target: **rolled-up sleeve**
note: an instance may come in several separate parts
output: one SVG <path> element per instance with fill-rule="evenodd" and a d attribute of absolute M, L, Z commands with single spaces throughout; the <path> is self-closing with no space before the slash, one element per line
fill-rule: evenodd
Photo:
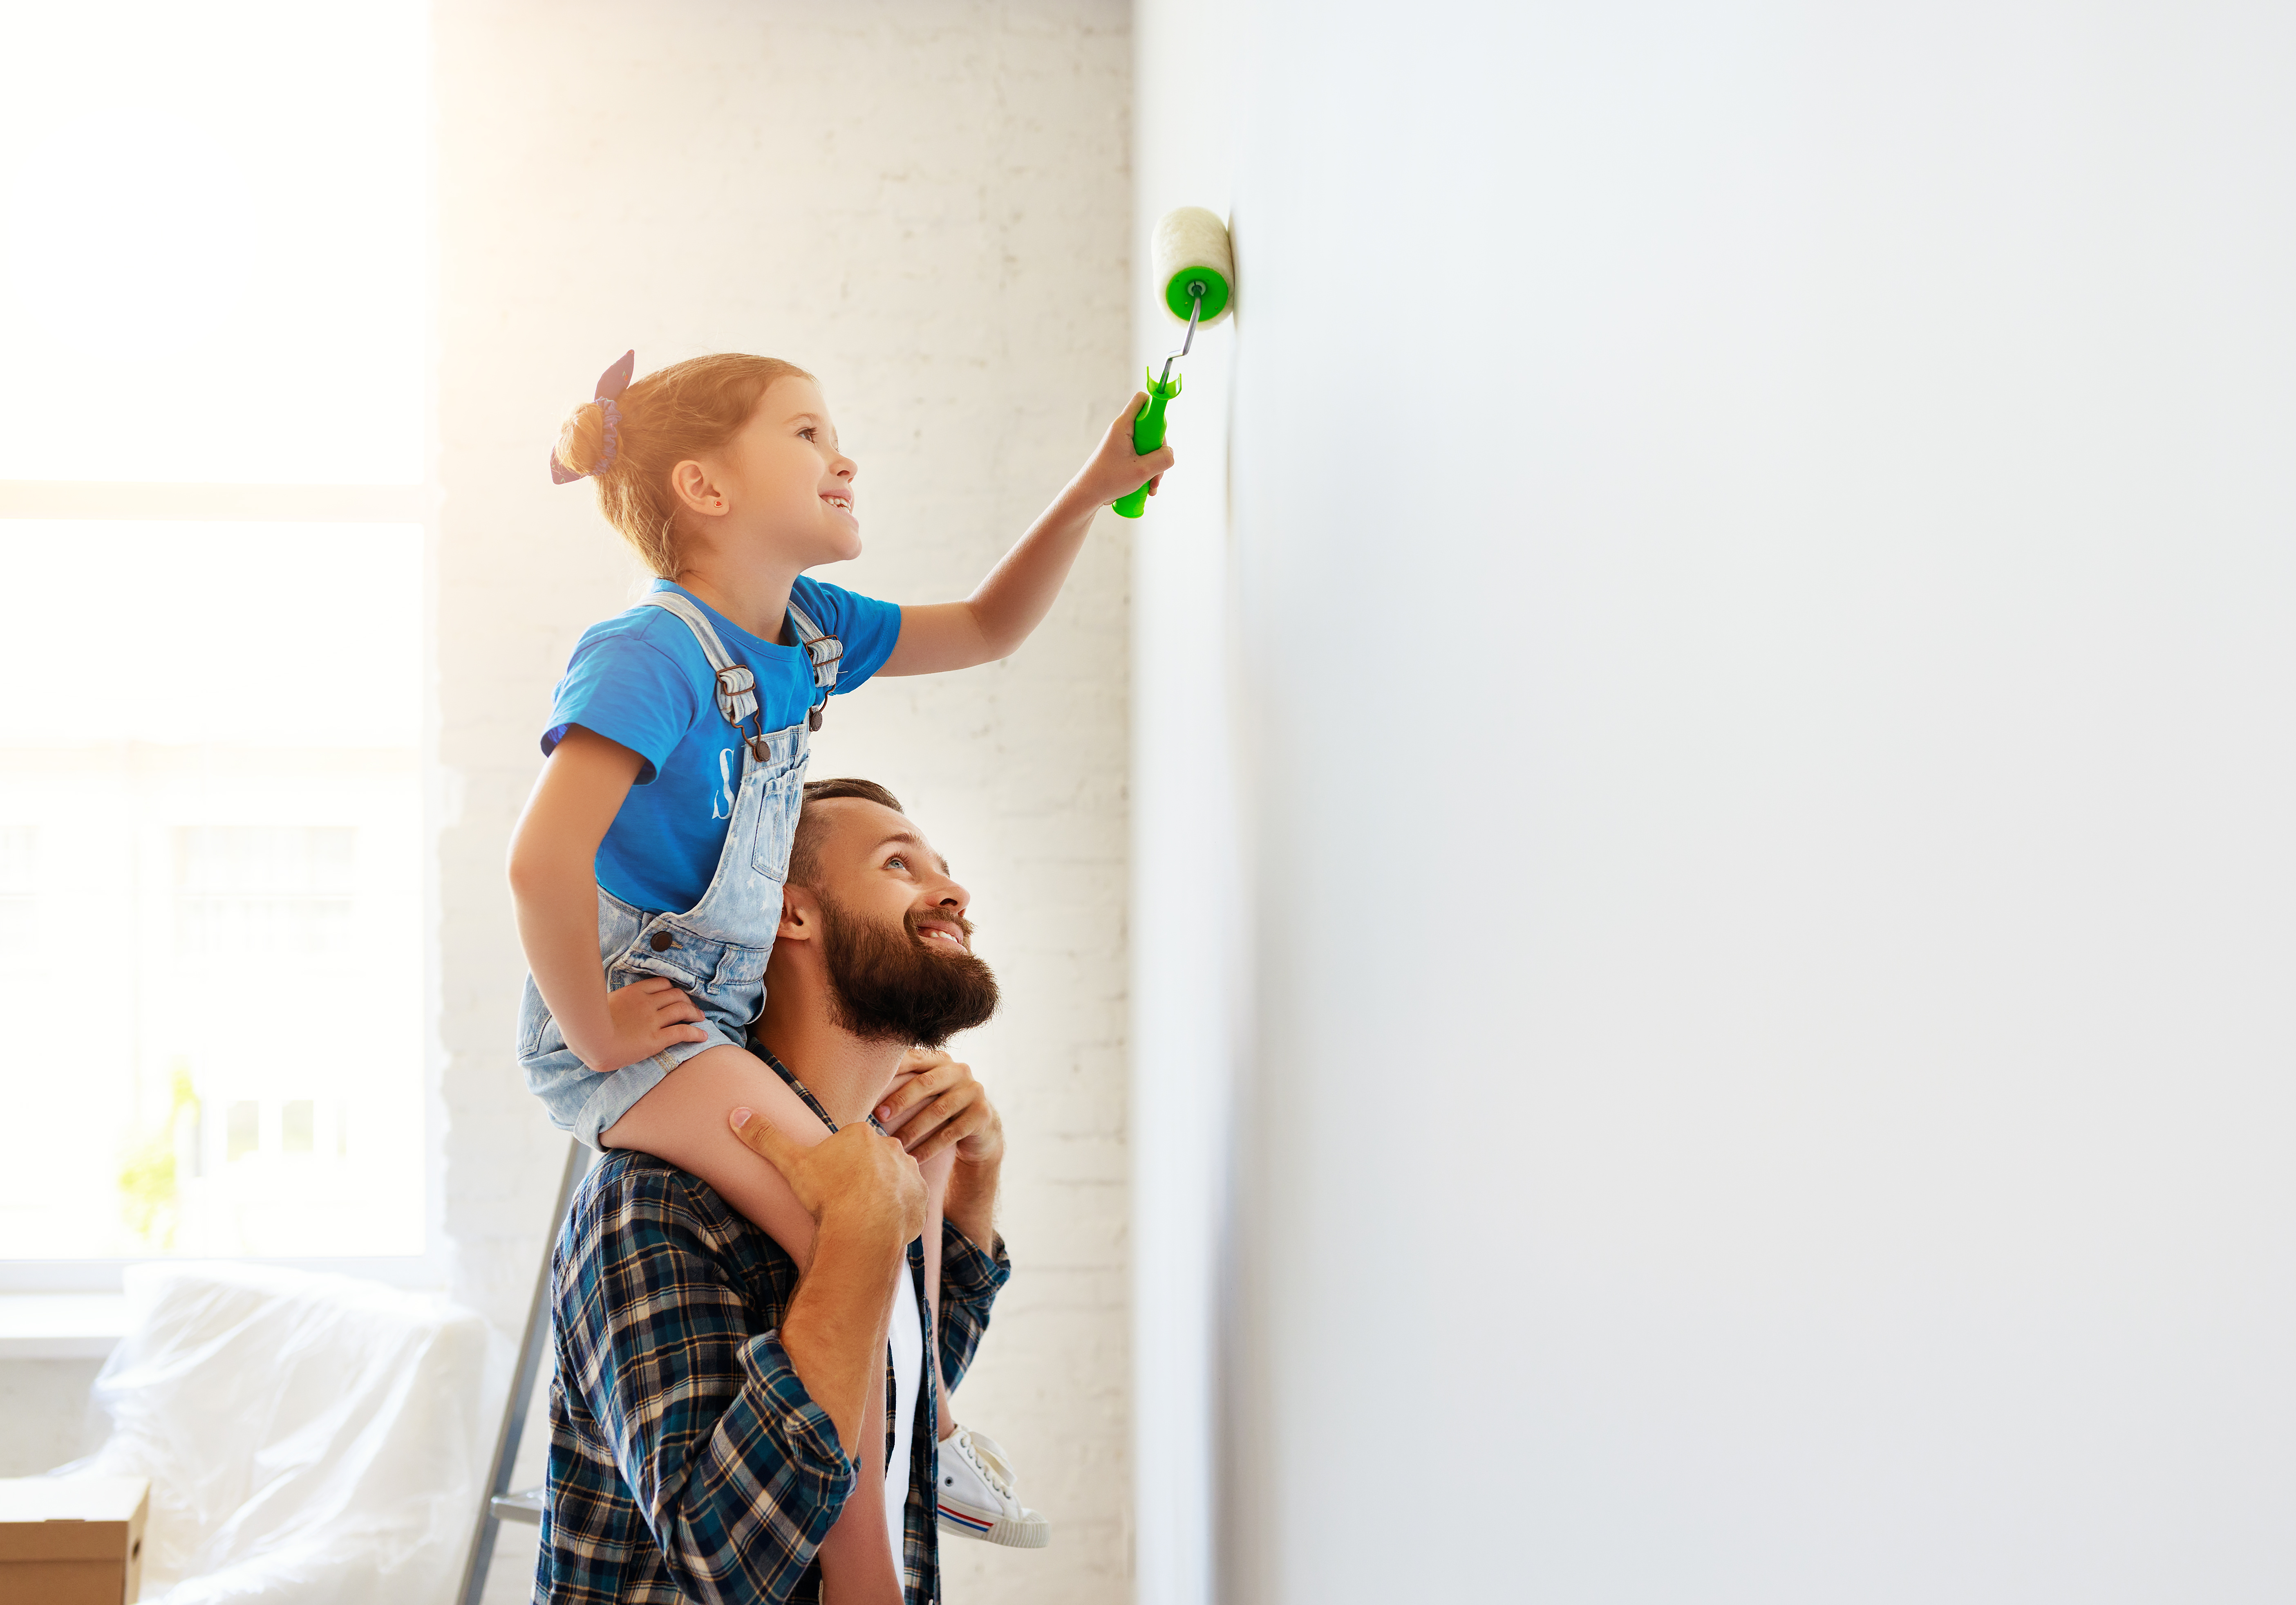
<path fill-rule="evenodd" d="M 813 1401 L 775 1332 L 750 1332 L 741 1296 L 675 1200 L 642 1186 L 601 1200 L 590 1220 L 569 1224 L 592 1239 L 591 1251 L 562 1255 L 557 1293 L 562 1383 L 579 1394 L 677 1589 L 691 1601 L 755 1605 L 788 1599 L 855 1485 L 855 1471 L 825 1412 Z"/>
<path fill-rule="evenodd" d="M 953 1225 L 943 1221 L 939 1346 L 942 1378 L 947 1387 L 954 1391 L 962 1380 L 988 1328 L 995 1297 L 1011 1275 L 1011 1263 L 1001 1237 L 992 1250 L 983 1250 Z"/>

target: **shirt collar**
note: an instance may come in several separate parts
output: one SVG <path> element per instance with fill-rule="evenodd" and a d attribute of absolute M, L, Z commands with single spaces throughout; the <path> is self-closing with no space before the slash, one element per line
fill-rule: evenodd
<path fill-rule="evenodd" d="M 800 1078 L 767 1049 L 752 1039 L 749 1047 L 794 1091 L 833 1133 L 839 1129 L 838 1124 Z M 868 1118 L 868 1124 L 874 1129 L 883 1132 L 873 1113 Z"/>

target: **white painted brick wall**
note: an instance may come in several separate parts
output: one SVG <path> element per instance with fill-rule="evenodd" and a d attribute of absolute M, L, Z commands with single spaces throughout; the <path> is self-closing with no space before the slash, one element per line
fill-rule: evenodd
<path fill-rule="evenodd" d="M 521 1312 L 562 1145 L 521 1088 L 507 1049 L 521 967 L 501 875 L 508 829 L 533 778 L 549 689 L 581 628 L 627 604 L 635 572 L 581 487 L 552 487 L 544 462 L 557 421 L 621 350 L 635 345 L 642 370 L 714 348 L 779 354 L 816 371 L 855 457 L 869 555 L 824 576 L 895 600 L 961 596 L 1076 466 L 1128 392 L 1129 12 L 1118 0 L 920 1 L 835 5 L 485 2 L 438 11 L 442 281 L 439 696 L 442 757 L 460 812 L 442 838 L 447 1226 L 457 1256 L 455 1292 L 507 1325 Z M 959 1543 L 947 1554 L 949 1601 L 1122 1600 L 1130 1594 L 1126 1193 L 1127 529 L 1105 517 L 1054 615 L 1013 661 L 950 678 L 881 683 L 834 705 L 813 772 L 865 774 L 890 785 L 960 869 L 1009 1000 L 1004 1016 L 961 1044 L 996 1094 L 1013 1139 L 1004 1220 L 1019 1270 L 958 1411 L 1013 1450 L 1032 1497 L 1058 1524 L 1054 1548 L 1031 1554 Z M 531 1542 L 506 1543 L 495 1597 L 519 1598 Z"/>

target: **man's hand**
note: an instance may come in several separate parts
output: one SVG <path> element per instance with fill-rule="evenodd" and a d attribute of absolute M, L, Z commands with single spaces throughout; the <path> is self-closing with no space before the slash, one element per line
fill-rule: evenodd
<path fill-rule="evenodd" d="M 1093 507 L 1109 505 L 1147 482 L 1151 495 L 1155 493 L 1162 474 L 1172 466 L 1176 457 L 1168 443 L 1144 456 L 1135 451 L 1133 438 L 1134 421 L 1150 399 L 1144 391 L 1137 393 L 1111 425 L 1095 453 L 1071 482 L 1071 490 Z"/>
<path fill-rule="evenodd" d="M 860 1124 L 846 1126 L 816 1145 L 799 1145 L 745 1107 L 731 1110 L 729 1119 L 738 1139 L 782 1173 L 798 1199 L 825 1236 L 832 1228 L 871 1236 L 887 1232 L 895 1245 L 904 1245 L 923 1231 L 927 1206 L 925 1186 L 917 1163 L 897 1140 Z"/>
<path fill-rule="evenodd" d="M 876 1109 L 878 1123 L 900 1138 L 904 1148 L 921 1164 L 954 1147 L 959 1165 L 994 1165 L 1001 1162 L 1005 1148 L 1001 1118 L 968 1065 L 954 1060 L 947 1053 L 913 1048 L 904 1057 L 891 1091 Z"/>
<path fill-rule="evenodd" d="M 709 1033 L 698 1024 L 704 1017 L 690 997 L 665 977 L 649 976 L 608 993 L 606 1002 L 611 1031 L 603 1041 L 576 1041 L 570 1036 L 569 1044 L 589 1068 L 604 1074 L 648 1058 L 676 1043 L 706 1041 Z"/>
<path fill-rule="evenodd" d="M 910 1154 L 923 1162 L 954 1149 L 954 1164 L 942 1203 L 945 1220 L 975 1245 L 992 1251 L 996 1243 L 995 1211 L 1005 1140 L 1001 1120 L 984 1087 L 973 1078 L 971 1067 L 938 1050 L 913 1049 L 904 1056 L 900 1071 L 878 1111 L 879 1123 L 898 1132 Z"/>
<path fill-rule="evenodd" d="M 883 1370 L 895 1287 L 904 1271 L 906 1245 L 922 1232 L 927 1214 L 926 1188 L 918 1166 L 893 1140 L 861 1123 L 847 1126 L 812 1147 L 797 1143 L 748 1107 L 735 1107 L 727 1117 L 739 1140 L 779 1170 L 817 1225 L 812 1255 L 780 1328 L 781 1343 L 808 1394 L 829 1414 L 849 1458 L 883 1451 L 875 1432 L 865 1433 L 882 1396 Z"/>

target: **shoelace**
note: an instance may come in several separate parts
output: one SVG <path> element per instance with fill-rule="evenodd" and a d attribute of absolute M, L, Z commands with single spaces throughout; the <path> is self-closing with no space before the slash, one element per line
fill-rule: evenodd
<path fill-rule="evenodd" d="M 1000 1496 L 1008 1499 L 1013 1497 L 1012 1487 L 1005 1477 L 1001 1476 L 990 1456 L 978 1447 L 968 1433 L 964 1446 L 966 1458 Z"/>

